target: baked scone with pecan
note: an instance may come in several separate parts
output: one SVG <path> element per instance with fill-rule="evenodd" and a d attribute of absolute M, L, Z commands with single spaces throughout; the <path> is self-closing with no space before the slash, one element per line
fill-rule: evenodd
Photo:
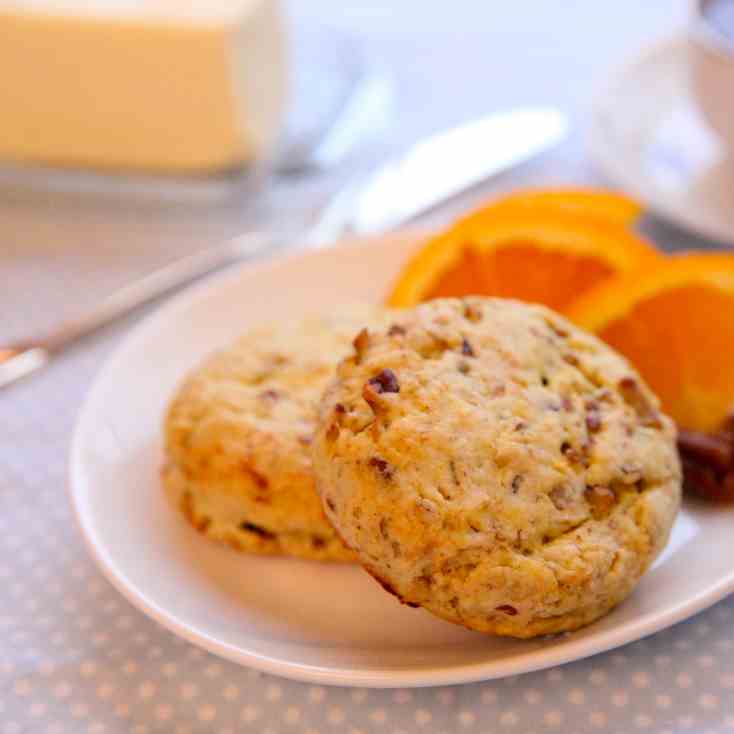
<path fill-rule="evenodd" d="M 252 553 L 289 555 L 320 560 L 354 560 L 325 517 L 315 487 L 310 456 L 310 445 L 317 415 L 318 402 L 340 359 L 350 352 L 353 337 L 367 324 L 378 324 L 386 315 L 377 309 L 355 306 L 338 315 L 311 318 L 253 329 L 233 345 L 211 356 L 182 383 L 169 407 L 164 426 L 166 457 L 162 481 L 193 526 L 213 539 L 225 541 L 239 550 Z"/>
<path fill-rule="evenodd" d="M 355 342 L 355 352 L 342 362 L 324 397 L 312 452 L 319 490 L 330 520 L 367 570 L 402 601 L 474 630 L 522 638 L 576 629 L 599 618 L 627 596 L 666 543 L 679 505 L 681 480 L 673 423 L 660 413 L 658 401 L 631 366 L 609 347 L 544 307 L 499 299 L 440 299 L 396 315 L 388 328 L 365 330 Z"/>

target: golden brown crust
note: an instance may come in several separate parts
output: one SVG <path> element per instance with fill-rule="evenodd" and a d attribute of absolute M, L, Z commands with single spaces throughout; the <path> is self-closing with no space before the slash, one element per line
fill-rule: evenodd
<path fill-rule="evenodd" d="M 666 542 L 680 499 L 680 473 L 671 421 L 659 412 L 658 402 L 627 362 L 605 345 L 545 308 L 496 299 L 436 300 L 399 316 L 394 327 L 371 331 L 360 340 L 359 353 L 344 360 L 322 401 L 320 422 L 312 450 L 319 488 L 328 516 L 368 570 L 406 603 L 417 604 L 448 620 L 485 632 L 523 637 L 574 629 L 599 617 L 627 596 Z"/>
<path fill-rule="evenodd" d="M 182 383 L 170 403 L 165 422 L 167 467 L 162 480 L 191 523 L 202 532 L 246 552 L 289 555 L 327 560 L 353 560 L 353 554 L 342 545 L 325 516 L 315 489 L 310 456 L 310 448 L 318 400 L 338 361 L 350 351 L 353 337 L 365 323 L 378 323 L 383 313 L 374 308 L 354 307 L 332 317 L 316 317 L 254 329 L 231 346 L 211 356 Z"/>

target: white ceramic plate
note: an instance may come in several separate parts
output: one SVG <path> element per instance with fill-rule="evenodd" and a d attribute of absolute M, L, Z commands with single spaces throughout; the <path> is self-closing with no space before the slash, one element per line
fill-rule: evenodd
<path fill-rule="evenodd" d="M 717 140 L 700 117 L 688 90 L 686 61 L 687 51 L 685 37 L 677 36 L 659 42 L 645 50 L 616 73 L 601 91 L 592 108 L 589 135 L 589 153 L 612 182 L 641 200 L 656 214 L 700 235 L 727 243 L 734 243 L 734 160 L 727 158 Z"/>
<path fill-rule="evenodd" d="M 379 301 L 413 244 L 411 240 L 384 239 L 233 270 L 177 297 L 137 329 L 104 367 L 85 403 L 74 435 L 71 459 L 71 488 L 79 522 L 94 557 L 113 584 L 136 606 L 172 631 L 212 652 L 251 667 L 296 679 L 330 684 L 387 687 L 450 684 L 500 677 L 554 665 L 604 651 L 659 630 L 704 608 L 734 589 L 734 511 L 688 504 L 678 519 L 669 548 L 627 602 L 598 623 L 572 635 L 529 641 L 500 640 L 466 630 L 400 604 L 357 567 L 272 558 L 247 557 L 199 536 L 167 503 L 158 485 L 161 460 L 160 425 L 166 402 L 183 374 L 214 348 L 226 344 L 251 324 L 358 300 Z"/>

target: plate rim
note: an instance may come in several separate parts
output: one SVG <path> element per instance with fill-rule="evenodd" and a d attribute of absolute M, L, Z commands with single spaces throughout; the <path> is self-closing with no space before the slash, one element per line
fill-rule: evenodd
<path fill-rule="evenodd" d="M 719 227 L 690 214 L 689 210 L 680 208 L 666 196 L 659 193 L 659 189 L 641 184 L 636 177 L 628 174 L 621 160 L 613 155 L 602 132 L 602 111 L 613 90 L 623 85 L 635 69 L 648 65 L 655 56 L 683 51 L 687 42 L 686 30 L 678 30 L 646 44 L 624 61 L 613 68 L 594 95 L 589 106 L 589 124 L 586 137 L 586 150 L 591 160 L 606 178 L 620 188 L 631 193 L 643 202 L 648 210 L 663 220 L 688 232 L 711 241 L 711 246 L 724 249 L 734 245 L 734 237 Z M 686 90 L 681 90 L 681 98 Z"/>
<path fill-rule="evenodd" d="M 98 397 L 119 362 L 152 332 L 180 311 L 196 306 L 218 288 L 225 288 L 243 279 L 256 276 L 258 272 L 292 266 L 305 258 L 330 256 L 328 249 L 312 251 L 298 251 L 260 261 L 236 264 L 185 289 L 148 314 L 126 334 L 108 356 L 94 378 L 83 400 L 72 432 L 67 475 L 67 491 L 76 523 L 92 558 L 113 587 L 137 609 L 177 636 L 224 659 L 270 674 L 305 683 L 373 688 L 395 688 L 441 686 L 486 681 L 540 670 L 590 657 L 638 640 L 667 628 L 716 603 L 734 590 L 734 570 L 694 596 L 661 613 L 651 613 L 619 627 L 609 629 L 594 637 L 566 641 L 561 645 L 517 654 L 509 661 L 436 666 L 411 670 L 376 668 L 365 672 L 344 670 L 291 661 L 241 649 L 195 629 L 150 599 L 129 580 L 110 555 L 89 516 L 85 491 L 83 446 L 97 408 Z M 353 240 L 339 247 L 343 251 L 357 253 L 401 236 L 416 240 L 416 232 Z"/>

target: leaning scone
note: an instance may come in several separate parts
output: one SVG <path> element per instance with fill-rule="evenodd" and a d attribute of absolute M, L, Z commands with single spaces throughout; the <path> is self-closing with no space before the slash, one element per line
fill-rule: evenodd
<path fill-rule="evenodd" d="M 543 307 L 498 299 L 440 299 L 397 314 L 389 327 L 364 331 L 325 394 L 312 452 L 319 490 L 329 518 L 368 571 L 403 602 L 422 607 L 447 620 L 489 633 L 522 637 L 573 630 L 602 616 L 627 596 L 666 543 L 680 500 L 680 470 L 672 421 L 660 413 L 658 401 L 629 364 L 605 344 Z"/>
<path fill-rule="evenodd" d="M 322 560 L 354 560 L 325 518 L 315 488 L 310 456 L 310 447 L 319 400 L 340 359 L 349 353 L 354 335 L 366 324 L 377 324 L 384 315 L 380 310 L 354 307 L 332 317 L 317 317 L 256 329 L 243 336 L 238 342 L 212 356 L 186 379 L 173 398 L 165 420 L 166 463 L 163 472 L 164 485 L 193 525 L 205 534 L 249 553 L 282 554 Z"/>

